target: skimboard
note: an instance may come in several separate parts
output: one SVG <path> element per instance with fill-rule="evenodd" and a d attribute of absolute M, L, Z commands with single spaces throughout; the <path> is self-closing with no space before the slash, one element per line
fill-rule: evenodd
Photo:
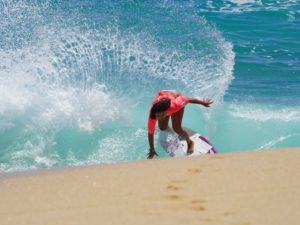
<path fill-rule="evenodd" d="M 159 133 L 159 140 L 160 144 L 162 147 L 169 155 L 173 157 L 182 156 L 186 156 L 187 154 L 187 142 L 181 137 L 172 130 L 173 129 L 168 128 L 168 129 Z M 187 129 L 188 132 L 192 141 L 194 141 L 194 152 L 187 156 L 193 156 L 207 154 L 215 154 L 218 152 L 217 151 L 211 143 L 204 137 L 198 133 L 189 129 Z"/>

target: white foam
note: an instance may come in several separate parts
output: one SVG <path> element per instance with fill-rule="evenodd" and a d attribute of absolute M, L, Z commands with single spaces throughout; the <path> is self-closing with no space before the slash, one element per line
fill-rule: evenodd
<path fill-rule="evenodd" d="M 265 149 L 269 149 L 275 147 L 276 145 L 276 144 L 280 143 L 285 140 L 291 137 L 293 135 L 289 135 L 285 136 L 281 136 L 273 139 L 269 141 L 268 141 L 260 146 L 257 150 Z"/>
<path fill-rule="evenodd" d="M 34 43 L 12 50 L 0 50 L 0 68 L 6 68 L 0 71 L 0 113 L 5 114 L 25 115 L 36 118 L 41 125 L 52 124 L 58 124 L 65 121 L 72 120 L 71 124 L 82 130 L 91 132 L 103 122 L 116 118 L 119 112 L 120 103 L 110 93 L 123 88 L 120 80 L 133 81 L 128 83 L 139 88 L 146 88 L 153 78 L 165 81 L 175 81 L 179 87 L 196 96 L 214 98 L 215 102 L 222 99 L 232 79 L 232 72 L 234 61 L 233 45 L 224 40 L 221 33 L 207 23 L 205 18 L 193 19 L 198 28 L 204 29 L 199 31 L 199 40 L 212 40 L 215 44 L 215 52 L 208 47 L 204 46 L 203 51 L 194 51 L 194 55 L 188 55 L 176 48 L 158 47 L 156 39 L 149 34 L 141 33 L 121 32 L 116 24 L 110 24 L 102 28 L 84 27 L 86 31 L 81 31 L 81 27 L 75 26 L 64 26 L 59 19 L 51 24 L 44 25 L 42 14 L 48 11 L 48 4 L 36 6 L 28 3 L 16 6 L 19 14 L 27 15 L 31 9 L 33 16 L 27 18 L 29 22 L 33 20 L 40 21 L 34 31 L 39 39 Z M 64 18 L 66 23 L 72 23 L 72 19 Z M 94 87 L 95 83 L 105 88 Z M 7 5 L 13 5 L 10 0 Z M 102 105 L 99 99 L 104 99 Z M 100 119 L 98 113 L 103 114 Z"/>
<path fill-rule="evenodd" d="M 46 152 L 53 149 L 55 135 L 60 131 L 66 128 L 75 129 L 82 132 L 92 133 L 102 129 L 103 124 L 122 118 L 132 110 L 126 100 L 128 90 L 136 89 L 135 101 L 142 100 L 146 90 L 153 92 L 162 85 L 170 85 L 196 97 L 210 97 L 217 101 L 221 101 L 232 79 L 232 72 L 234 61 L 233 45 L 224 39 L 219 31 L 203 18 L 193 15 L 187 15 L 195 25 L 191 31 L 199 43 L 204 45 L 199 49 L 191 43 L 188 51 L 179 44 L 174 46 L 165 43 L 146 31 L 143 32 L 120 30 L 116 21 L 106 26 L 90 25 L 74 20 L 74 15 L 67 18 L 52 11 L 48 0 L 45 4 L 36 2 L 32 3 L 23 2 L 14 6 L 14 1 L 6 0 L 6 11 L 12 10 L 16 13 L 17 19 L 9 18 L 0 22 L 6 36 L 4 38 L 6 45 L 0 49 L 0 116 L 4 118 L 8 123 L 0 125 L 0 131 L 4 132 L 13 127 L 16 121 L 21 123 L 19 129 L 21 141 L 16 141 L 10 147 L 14 148 L 13 158 L 17 167 L 23 165 L 22 157 L 33 163 L 33 167 L 54 165 L 57 161 L 56 156 Z M 125 139 L 104 139 L 99 145 L 101 149 L 107 148 L 117 152 L 121 149 Z M 132 137 L 132 142 L 126 140 L 127 148 L 134 147 L 137 137 Z M 137 130 L 135 136 L 144 136 L 143 131 Z M 3 13 L 3 19 L 8 14 Z M 214 45 L 212 49 L 208 44 Z M 23 142 L 27 138 L 31 140 Z"/>
<path fill-rule="evenodd" d="M 230 112 L 230 114 L 236 117 L 250 120 L 261 121 L 263 122 L 273 120 L 288 122 L 299 121 L 300 119 L 300 108 L 296 107 L 291 107 L 277 108 L 274 106 L 271 107 L 259 105 L 237 105 L 233 104 L 229 106 Z"/>
<path fill-rule="evenodd" d="M 96 86 L 91 89 L 86 91 L 81 89 L 71 88 L 67 90 L 60 89 L 51 91 L 50 95 L 43 102 L 43 109 L 37 118 L 32 122 L 37 126 L 44 126 L 48 127 L 55 126 L 59 128 L 66 126 L 67 127 L 72 127 L 81 131 L 92 132 L 96 129 L 99 129 L 103 123 L 120 118 L 120 108 L 121 104 L 109 94 L 105 92 L 101 86 Z"/>
<path fill-rule="evenodd" d="M 259 0 L 230 0 L 230 2 L 240 5 L 244 4 L 255 3 L 260 3 L 261 5 L 261 1 Z"/>
<path fill-rule="evenodd" d="M 118 131 L 104 138 L 98 142 L 98 150 L 91 155 L 90 155 L 88 160 L 88 164 L 103 163 L 109 163 L 132 160 L 145 159 L 146 153 L 144 150 L 144 141 L 140 141 L 146 139 L 147 135 L 147 130 L 138 129 L 130 132 L 126 131 Z"/>
<path fill-rule="evenodd" d="M 296 10 L 295 6 L 299 3 L 298 2 L 297 0 L 287 0 L 273 1 L 251 0 L 223 0 L 222 2 L 218 1 L 215 3 L 211 1 L 207 1 L 205 5 L 205 7 L 200 9 L 201 11 L 220 12 L 241 13 L 241 12 L 264 11 L 268 10 L 269 11 L 275 11 L 284 10 L 288 9 L 292 11 L 298 12 L 300 10 Z M 288 18 L 292 21 L 293 21 L 294 18 Z"/>
<path fill-rule="evenodd" d="M 35 139 L 29 140 L 19 146 L 15 147 L 17 148 L 15 152 L 10 152 L 11 156 L 9 165 L 3 167 L 2 169 L 7 172 L 24 170 L 40 168 L 50 168 L 57 163 L 58 157 L 56 153 L 50 150 L 49 146 L 53 145 L 54 143 L 52 139 L 48 139 L 44 137 L 38 136 Z"/>

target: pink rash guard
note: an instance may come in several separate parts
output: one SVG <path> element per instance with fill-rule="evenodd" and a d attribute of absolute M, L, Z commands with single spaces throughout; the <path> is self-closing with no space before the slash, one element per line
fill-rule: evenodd
<path fill-rule="evenodd" d="M 177 97 L 174 94 L 174 93 L 166 91 L 160 91 L 156 96 L 153 101 L 150 110 L 150 112 L 154 104 L 161 100 L 163 98 L 169 98 L 171 101 L 170 107 L 166 110 L 167 117 L 173 114 L 181 109 L 187 104 L 189 103 L 189 101 L 186 97 L 181 95 Z M 150 117 L 150 113 L 149 112 L 148 123 L 148 132 L 153 134 L 154 133 L 157 119 L 153 119 Z"/>

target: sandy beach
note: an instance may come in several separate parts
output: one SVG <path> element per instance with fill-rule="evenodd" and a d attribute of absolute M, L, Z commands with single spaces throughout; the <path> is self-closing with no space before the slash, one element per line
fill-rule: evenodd
<path fill-rule="evenodd" d="M 98 224 L 173 224 L 184 224 L 251 225 L 255 224 L 270 225 L 298 225 L 300 220 L 300 149 L 280 149 L 221 154 L 209 156 L 148 160 L 110 165 L 102 165 L 54 170 L 47 170 L 21 175 L 0 178 L 0 217 L 1 225 L 16 224 L 49 224 L 53 225 Z"/>

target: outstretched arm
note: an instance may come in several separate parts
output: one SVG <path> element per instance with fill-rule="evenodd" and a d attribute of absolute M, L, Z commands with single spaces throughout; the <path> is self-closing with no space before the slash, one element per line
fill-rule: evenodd
<path fill-rule="evenodd" d="M 154 145 L 154 135 L 153 133 L 149 133 L 148 131 L 148 139 L 150 148 L 149 150 L 148 157 L 146 158 L 151 159 L 156 155 L 157 157 L 158 155 L 155 150 Z"/>
<path fill-rule="evenodd" d="M 201 100 L 196 98 L 188 98 L 189 102 L 193 104 L 199 104 L 204 106 L 205 107 L 210 107 L 213 102 L 212 100 L 208 98 L 206 99 Z"/>

